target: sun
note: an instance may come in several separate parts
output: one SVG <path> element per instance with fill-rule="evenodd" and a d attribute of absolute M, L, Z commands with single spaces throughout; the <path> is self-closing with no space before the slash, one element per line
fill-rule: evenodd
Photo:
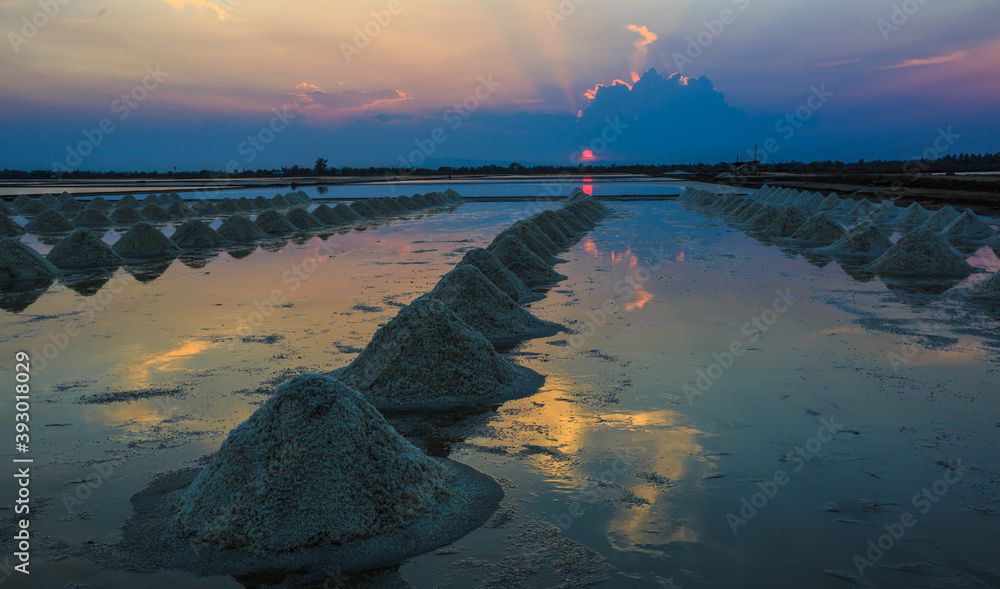
<path fill-rule="evenodd" d="M 582 158 L 586 160 L 590 160 L 594 158 L 594 154 L 592 150 L 588 149 L 582 152 Z"/>

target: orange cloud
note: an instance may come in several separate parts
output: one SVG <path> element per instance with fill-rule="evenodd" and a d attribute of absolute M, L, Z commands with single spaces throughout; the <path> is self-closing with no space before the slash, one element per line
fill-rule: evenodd
<path fill-rule="evenodd" d="M 602 88 L 608 87 L 607 85 L 598 83 L 595 87 L 584 92 L 583 96 L 590 100 L 596 99 L 597 92 Z M 629 84 L 620 79 L 615 79 L 610 86 L 623 85 L 627 87 L 631 90 L 633 86 Z"/>
<path fill-rule="evenodd" d="M 218 5 L 208 0 L 162 0 L 174 8 L 179 11 L 183 9 L 185 5 L 190 4 L 199 7 L 207 8 L 215 12 L 219 19 L 224 21 L 231 17 L 231 14 Z"/>
<path fill-rule="evenodd" d="M 634 82 L 638 80 L 638 72 L 643 69 L 648 53 L 648 46 L 653 42 L 658 39 L 657 35 L 648 30 L 646 26 L 629 25 L 624 29 L 638 34 L 641 37 L 635 41 L 634 45 L 635 49 L 629 56 L 629 62 L 632 69 L 632 74 Z"/>
<path fill-rule="evenodd" d="M 967 56 L 969 52 L 963 51 L 957 51 L 950 54 L 930 58 L 914 59 L 905 60 L 895 65 L 887 66 L 881 69 L 894 69 L 919 66 L 934 65 L 952 62 L 960 60 Z"/>
<path fill-rule="evenodd" d="M 296 87 L 289 95 L 296 97 L 297 101 L 291 107 L 303 110 L 321 110 L 330 115 L 342 112 L 356 112 L 393 103 L 411 100 L 414 96 L 398 90 L 382 90 L 366 92 L 348 91 L 337 93 L 327 93 L 314 84 L 303 82 Z"/>

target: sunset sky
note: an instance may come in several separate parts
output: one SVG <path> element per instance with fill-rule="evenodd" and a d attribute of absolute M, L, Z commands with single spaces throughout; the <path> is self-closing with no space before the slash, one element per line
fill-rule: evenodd
<path fill-rule="evenodd" d="M 954 152 L 1000 152 L 1000 3 L 990 0 L 927 1 L 845 0 L 836 3 L 811 0 L 641 0 L 622 2 L 595 0 L 412 1 L 117 0 L 0 0 L 0 30 L 5 37 L 0 56 L 0 168 L 52 169 L 54 162 L 86 169 L 224 169 L 309 165 L 321 155 L 337 166 L 571 162 L 582 148 L 595 147 L 598 162 L 680 163 L 730 160 L 773 138 L 771 160 L 912 158 L 932 146 L 941 129 L 952 128 Z M 78 163 L 69 155 L 83 140 L 95 145 Z M 798 110 L 804 120 L 781 121 Z"/>

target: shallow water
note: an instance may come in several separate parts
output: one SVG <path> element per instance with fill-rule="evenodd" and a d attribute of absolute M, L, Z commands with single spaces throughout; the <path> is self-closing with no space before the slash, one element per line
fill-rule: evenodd
<path fill-rule="evenodd" d="M 510 350 L 516 360 L 548 377 L 540 393 L 475 415 L 440 415 L 417 421 L 390 415 L 397 427 L 429 452 L 463 462 L 499 478 L 505 485 L 504 517 L 458 541 L 453 547 L 413 558 L 388 573 L 417 587 L 467 587 L 485 583 L 581 586 L 604 574 L 600 587 L 848 587 L 859 574 L 854 561 L 907 512 L 917 520 L 853 586 L 902 587 L 1000 586 L 994 555 L 1000 542 L 1000 429 L 997 392 L 1000 308 L 966 300 L 962 292 L 984 272 L 940 294 L 880 279 L 828 260 L 756 240 L 717 217 L 676 201 L 610 203 L 615 213 L 564 255 L 556 270 L 569 277 L 528 308 L 539 317 L 573 327 L 579 333 L 534 340 Z M 33 498 L 44 498 L 33 519 L 36 557 L 74 554 L 85 541 L 114 542 L 129 511 L 128 497 L 144 487 L 155 472 L 182 468 L 209 453 L 266 398 L 269 387 L 302 370 L 328 371 L 347 364 L 397 308 L 430 289 L 468 248 L 484 245 L 514 220 L 533 212 L 535 204 L 466 202 L 456 210 L 288 244 L 274 242 L 238 259 L 224 252 L 208 260 L 175 261 L 145 283 L 122 271 L 89 298 L 57 282 L 21 313 L 0 312 L 5 356 L 59 342 L 68 321 L 76 317 L 82 328 L 34 377 Z M 73 580 L 98 587 L 255 586 L 256 580 L 197 579 L 178 573 L 137 574 L 103 570 L 76 556 L 34 563 L 32 578 L 40 587 Z M 150 389 L 177 392 L 123 403 L 81 404 L 76 400 L 96 393 Z M 584 569 L 579 544 L 599 553 L 609 564 L 595 576 Z M 362 579 L 338 573 L 333 562 L 325 586 L 358 586 Z M 536 522 L 549 522 L 569 544 L 530 531 Z M 914 495 L 937 484 L 936 502 L 913 503 Z M 995 259 L 980 250 L 972 261 L 985 269 Z M 13 497 L 14 488 L 4 476 L 0 492 Z M 838 425 L 826 436 L 822 420 Z"/>

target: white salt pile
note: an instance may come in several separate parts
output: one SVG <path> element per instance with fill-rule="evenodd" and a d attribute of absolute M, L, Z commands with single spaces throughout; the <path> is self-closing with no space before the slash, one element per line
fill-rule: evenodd
<path fill-rule="evenodd" d="M 11 206 L 17 210 L 22 210 L 24 206 L 33 200 L 25 194 L 20 194 L 11 202 Z"/>
<path fill-rule="evenodd" d="M 80 212 L 72 219 L 72 223 L 78 227 L 110 227 L 113 223 L 110 218 L 98 209 L 90 209 L 88 208 Z"/>
<path fill-rule="evenodd" d="M 55 209 L 59 211 L 65 213 L 77 213 L 86 209 L 86 207 L 74 199 L 69 199 L 59 204 Z"/>
<path fill-rule="evenodd" d="M 61 203 L 56 197 L 49 193 L 46 193 L 39 197 L 39 201 L 46 206 L 50 208 L 55 208 Z"/>
<path fill-rule="evenodd" d="M 174 243 L 183 248 L 191 249 L 198 248 L 210 248 L 223 246 L 227 243 L 226 239 L 208 225 L 199 220 L 189 220 L 179 227 L 170 238 Z"/>
<path fill-rule="evenodd" d="M 0 237 L 14 237 L 25 234 L 24 228 L 15 222 L 4 213 L 0 213 Z"/>
<path fill-rule="evenodd" d="M 75 227 L 71 222 L 58 212 L 52 209 L 47 208 L 37 215 L 25 225 L 26 232 L 35 233 L 52 233 L 71 232 Z"/>
<path fill-rule="evenodd" d="M 562 208 L 573 213 L 589 226 L 587 228 L 593 228 L 602 217 L 603 213 L 588 207 L 583 202 L 576 202 L 567 204 Z"/>
<path fill-rule="evenodd" d="M 89 230 L 84 228 L 80 228 L 75 230 L 53 247 L 46 257 L 55 267 L 67 269 L 72 268 L 110 266 L 118 266 L 123 260 L 112 248 Z"/>
<path fill-rule="evenodd" d="M 758 228 L 768 228 L 781 214 L 781 210 L 774 206 L 768 204 L 764 204 L 757 213 L 757 214 L 747 220 L 747 224 L 751 227 Z"/>
<path fill-rule="evenodd" d="M 748 220 L 753 217 L 762 210 L 763 210 L 764 204 L 755 200 L 751 200 L 747 205 L 742 207 L 732 214 L 734 217 L 740 220 Z"/>
<path fill-rule="evenodd" d="M 539 217 L 550 219 L 553 225 L 569 238 L 571 242 L 575 241 L 585 232 L 575 230 L 562 219 L 556 212 L 556 210 L 545 210 L 532 217 L 532 219 Z"/>
<path fill-rule="evenodd" d="M 227 213 L 234 213 L 239 212 L 242 210 L 238 203 L 230 198 L 226 197 L 219 201 L 220 202 L 216 205 L 219 211 Z"/>
<path fill-rule="evenodd" d="M 364 218 L 365 217 L 350 207 L 342 203 L 338 203 L 333 208 L 334 212 L 335 212 L 347 221 L 356 221 Z"/>
<path fill-rule="evenodd" d="M 731 214 L 748 204 L 751 199 L 741 195 L 737 195 L 726 203 L 719 207 L 720 212 L 727 214 Z"/>
<path fill-rule="evenodd" d="M 840 211 L 851 212 L 855 209 L 857 205 L 856 201 L 850 198 L 845 198 L 837 208 Z"/>
<path fill-rule="evenodd" d="M 819 211 L 831 211 L 837 209 L 841 204 L 841 200 L 836 193 L 830 193 L 822 202 L 819 207 Z"/>
<path fill-rule="evenodd" d="M 133 224 L 137 222 L 146 220 L 144 216 L 135 208 L 125 205 L 116 208 L 109 216 L 109 219 L 115 223 L 120 225 Z"/>
<path fill-rule="evenodd" d="M 530 220 L 538 226 L 548 238 L 559 246 L 564 247 L 572 241 L 566 234 L 550 217 L 541 214 L 537 214 L 530 217 Z"/>
<path fill-rule="evenodd" d="M 286 552 L 317 545 L 337 545 L 383 535 L 427 517 L 434 507 L 449 496 L 448 481 L 455 476 L 400 436 L 359 393 L 335 379 L 307 372 L 279 386 L 277 393 L 232 432 L 181 498 L 176 520 L 185 534 L 227 548 L 245 548 L 253 552 Z"/>
<path fill-rule="evenodd" d="M 385 205 L 391 212 L 396 213 L 406 212 L 407 210 L 403 205 L 393 198 L 385 197 L 387 198 L 379 199 L 381 203 Z"/>
<path fill-rule="evenodd" d="M 517 237 L 509 235 L 503 238 L 491 252 L 497 259 L 527 285 L 553 283 L 566 279 L 566 277 L 556 272 L 545 262 L 535 254 Z"/>
<path fill-rule="evenodd" d="M 563 249 L 550 239 L 538 226 L 534 221 L 529 218 L 520 220 L 514 223 L 511 227 L 519 227 L 523 226 L 527 231 L 531 235 L 549 252 L 555 254 Z"/>
<path fill-rule="evenodd" d="M 30 215 L 35 215 L 51 209 L 38 200 L 36 199 L 32 199 L 21 207 L 20 210 L 23 214 Z"/>
<path fill-rule="evenodd" d="M 1000 272 L 996 272 L 988 278 L 974 286 L 970 291 L 970 295 L 980 298 L 983 298 L 994 301 L 1000 301 Z"/>
<path fill-rule="evenodd" d="M 421 206 L 415 202 L 409 197 L 404 195 L 399 197 L 396 199 L 405 209 L 410 211 L 419 209 Z"/>
<path fill-rule="evenodd" d="M 987 238 L 995 231 L 981 219 L 971 210 L 967 210 L 942 229 L 941 234 L 947 237 L 983 238 Z"/>
<path fill-rule="evenodd" d="M 323 222 L 300 206 L 297 206 L 290 209 L 285 215 L 288 220 L 295 226 L 304 230 L 310 230 L 319 228 L 324 226 Z"/>
<path fill-rule="evenodd" d="M 260 209 L 267 209 L 272 207 L 272 203 L 265 197 L 261 195 L 259 195 L 253 199 L 253 204 L 255 208 Z"/>
<path fill-rule="evenodd" d="M 850 212 L 860 217 L 865 217 L 871 214 L 875 207 L 868 199 L 863 199 L 858 201 L 854 208 Z"/>
<path fill-rule="evenodd" d="M 449 188 L 444 193 L 450 200 L 452 202 L 458 202 L 462 200 L 461 196 L 458 192 L 454 190 Z"/>
<path fill-rule="evenodd" d="M 820 213 L 811 217 L 792 234 L 791 238 L 795 240 L 822 243 L 831 243 L 840 239 L 846 235 L 846 230 L 836 221 L 826 213 Z"/>
<path fill-rule="evenodd" d="M 532 292 L 522 280 L 505 266 L 488 250 L 481 248 L 475 248 L 466 252 L 456 268 L 466 265 L 473 265 L 481 271 L 483 275 L 509 297 L 519 303 L 527 301 L 534 296 Z"/>
<path fill-rule="evenodd" d="M 224 221 L 217 231 L 217 233 L 227 240 L 237 242 L 244 242 L 262 238 L 267 235 L 260 228 L 247 218 L 238 214 L 234 214 Z"/>
<path fill-rule="evenodd" d="M 327 226 L 346 223 L 346 220 L 338 214 L 336 210 L 325 204 L 321 204 L 317 208 L 313 210 L 311 214 L 322 223 Z"/>
<path fill-rule="evenodd" d="M 375 213 L 375 216 L 387 216 L 392 214 L 393 212 L 381 199 L 375 198 L 365 200 L 366 205 Z"/>
<path fill-rule="evenodd" d="M 25 244 L 14 238 L 6 237 L 0 240 L 0 280 L 17 280 L 42 278 L 56 275 L 59 271 L 55 266 Z"/>
<path fill-rule="evenodd" d="M 433 203 L 424 195 L 418 193 L 413 195 L 411 199 L 418 204 L 422 208 L 433 206 Z"/>
<path fill-rule="evenodd" d="M 935 232 L 940 232 L 952 222 L 960 216 L 958 212 L 949 205 L 945 205 L 931 216 L 923 225 L 925 227 Z"/>
<path fill-rule="evenodd" d="M 162 207 L 153 203 L 147 203 L 140 211 L 144 218 L 149 221 L 164 221 L 171 220 L 174 218 L 172 214 Z"/>
<path fill-rule="evenodd" d="M 126 194 L 120 198 L 117 202 L 117 206 L 125 206 L 135 208 L 140 208 L 140 203 L 134 196 L 130 194 Z"/>
<path fill-rule="evenodd" d="M 779 237 L 791 237 L 808 219 L 804 213 L 795 207 L 788 207 L 763 231 L 768 235 Z"/>
<path fill-rule="evenodd" d="M 816 252 L 844 255 L 861 258 L 877 258 L 889 250 L 892 244 L 889 238 L 872 221 L 864 221 L 849 231 L 847 235 L 825 248 L 821 248 Z"/>
<path fill-rule="evenodd" d="M 868 267 L 877 273 L 900 273 L 930 275 L 967 275 L 975 271 L 946 241 L 925 227 L 917 227 L 901 239 Z"/>
<path fill-rule="evenodd" d="M 194 201 L 190 209 L 200 216 L 212 216 L 221 214 L 222 212 L 216 205 L 209 201 L 205 200 Z"/>
<path fill-rule="evenodd" d="M 298 231 L 299 229 L 288 220 L 285 216 L 278 212 L 273 210 L 268 210 L 259 215 L 253 223 L 262 231 L 270 235 L 275 235 Z"/>
<path fill-rule="evenodd" d="M 195 216 L 195 212 L 182 202 L 175 202 L 167 207 L 167 211 L 175 218 L 186 218 Z"/>
<path fill-rule="evenodd" d="M 536 238 L 529 228 L 523 225 L 513 225 L 497 235 L 487 249 L 492 251 L 508 236 L 514 236 L 518 238 L 536 255 L 547 264 L 551 265 L 556 262 L 556 258 L 543 242 Z"/>
<path fill-rule="evenodd" d="M 354 211 L 359 218 L 369 218 L 378 216 L 378 213 L 362 200 L 355 200 L 349 206 L 349 208 Z"/>
<path fill-rule="evenodd" d="M 922 225 L 930 218 L 931 213 L 918 203 L 914 202 L 893 219 L 896 223 L 906 225 Z"/>
<path fill-rule="evenodd" d="M 255 209 L 255 203 L 251 200 L 246 197 L 240 197 L 236 202 L 240 209 L 244 211 L 249 211 Z"/>
<path fill-rule="evenodd" d="M 358 390 L 378 408 L 404 410 L 487 405 L 528 393 L 540 384 L 536 374 L 513 364 L 499 355 L 487 339 L 464 322 L 443 303 L 435 299 L 421 298 L 401 310 L 394 318 L 376 332 L 372 340 L 349 366 L 336 370 L 333 375 Z"/>
<path fill-rule="evenodd" d="M 96 196 L 88 203 L 87 208 L 91 209 L 104 210 L 110 210 L 112 207 L 111 203 L 107 201 L 104 197 L 100 196 Z"/>
<path fill-rule="evenodd" d="M 160 231 L 148 223 L 140 222 L 132 226 L 112 247 L 117 254 L 124 258 L 147 258 L 171 256 L 182 250 Z"/>
<path fill-rule="evenodd" d="M 459 265 L 445 275 L 426 297 L 441 301 L 462 320 L 495 344 L 506 343 L 538 337 L 552 336 L 560 330 L 558 326 L 538 319 L 509 297 L 484 275 L 474 264 Z"/>
<path fill-rule="evenodd" d="M 10 216 L 16 216 L 17 212 L 2 199 L 0 199 L 0 213 Z"/>
<path fill-rule="evenodd" d="M 554 214 L 567 226 L 574 231 L 581 234 L 588 232 L 591 228 L 590 224 L 584 222 L 576 215 L 565 207 L 554 211 Z"/>
<path fill-rule="evenodd" d="M 270 201 L 271 206 L 277 208 L 281 208 L 289 206 L 291 203 L 281 194 L 277 194 L 271 198 Z"/>

